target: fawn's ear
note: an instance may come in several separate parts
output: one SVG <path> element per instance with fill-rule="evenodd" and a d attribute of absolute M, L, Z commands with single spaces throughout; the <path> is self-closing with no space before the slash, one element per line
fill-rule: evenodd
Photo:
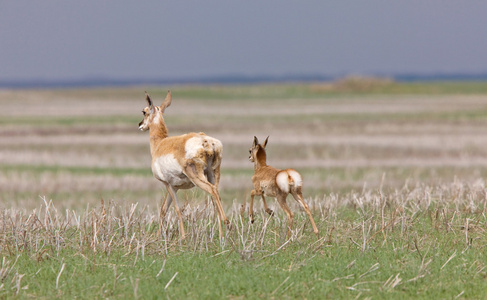
<path fill-rule="evenodd" d="M 154 107 L 151 99 L 148 93 L 146 92 L 145 91 L 146 99 L 147 100 L 149 107 L 151 115 L 153 112 L 154 114 Z"/>
<path fill-rule="evenodd" d="M 254 136 L 253 147 L 257 146 L 259 144 L 258 140 L 256 136 Z"/>
<path fill-rule="evenodd" d="M 161 107 L 162 112 L 164 112 L 166 108 L 170 106 L 172 99 L 171 91 L 169 89 L 167 95 L 165 99 L 161 105 L 160 107 Z"/>
<path fill-rule="evenodd" d="M 269 135 L 265 140 L 263 144 L 262 145 L 263 148 L 267 148 L 266 147 L 268 141 Z"/>

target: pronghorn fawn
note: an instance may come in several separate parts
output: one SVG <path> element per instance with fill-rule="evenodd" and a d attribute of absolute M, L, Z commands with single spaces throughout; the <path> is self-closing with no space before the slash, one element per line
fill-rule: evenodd
<path fill-rule="evenodd" d="M 172 99 L 170 90 L 161 106 L 155 106 L 146 91 L 146 100 L 149 105 L 142 110 L 144 118 L 139 124 L 139 130 L 144 131 L 150 130 L 150 148 L 152 159 L 152 172 L 155 178 L 162 182 L 169 193 L 161 207 L 161 221 L 163 220 L 173 200 L 178 217 L 181 236 L 185 236 L 182 214 L 177 201 L 177 191 L 181 189 L 188 189 L 196 186 L 210 194 L 219 220 L 220 239 L 223 237 L 222 226 L 222 220 L 229 228 L 229 222 L 223 210 L 218 189 L 223 147 L 220 141 L 203 133 L 191 133 L 170 137 L 163 116 L 166 108 L 170 106 Z"/>
<path fill-rule="evenodd" d="M 250 153 L 249 160 L 254 163 L 254 174 L 252 177 L 252 181 L 254 188 L 251 192 L 251 196 L 249 212 L 250 221 L 254 223 L 253 206 L 254 196 L 261 196 L 262 198 L 265 210 L 268 214 L 273 215 L 273 211 L 268 207 L 264 196 L 275 197 L 279 204 L 286 214 L 288 219 L 288 230 L 287 234 L 289 239 L 293 223 L 294 215 L 286 203 L 287 195 L 291 194 L 294 198 L 305 210 L 311 222 L 315 234 L 319 233 L 309 208 L 302 195 L 302 177 L 296 170 L 290 169 L 280 170 L 266 164 L 266 153 L 265 149 L 268 140 L 268 136 L 263 144 L 259 144 L 258 138 L 254 136 L 253 144 L 249 151 Z"/>

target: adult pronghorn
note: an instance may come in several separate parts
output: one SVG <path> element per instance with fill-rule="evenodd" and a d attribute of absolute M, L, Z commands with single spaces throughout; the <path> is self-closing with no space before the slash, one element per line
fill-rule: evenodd
<path fill-rule="evenodd" d="M 280 170 L 266 164 L 266 153 L 265 149 L 268 140 L 268 136 L 263 144 L 259 144 L 258 138 L 254 136 L 253 146 L 249 149 L 250 154 L 249 160 L 254 163 L 254 174 L 252 180 L 254 188 L 251 192 L 251 196 L 249 212 L 250 221 L 254 223 L 253 208 L 253 204 L 254 196 L 261 196 L 262 198 L 265 210 L 268 214 L 272 215 L 273 211 L 268 208 L 264 196 L 275 197 L 280 205 L 287 215 L 288 219 L 288 237 L 290 236 L 293 223 L 294 215 L 286 203 L 287 196 L 290 192 L 294 198 L 305 210 L 311 222 L 315 234 L 318 234 L 318 230 L 308 206 L 304 200 L 302 193 L 302 177 L 296 170 L 290 169 Z"/>
<path fill-rule="evenodd" d="M 144 131 L 150 130 L 150 148 L 152 159 L 152 172 L 155 178 L 161 181 L 165 186 L 169 194 L 161 208 L 161 219 L 163 219 L 172 201 L 174 201 L 176 210 L 179 220 L 181 235 L 185 236 L 182 214 L 179 208 L 176 194 L 179 189 L 188 189 L 197 186 L 211 195 L 219 219 L 220 238 L 223 237 L 221 222 L 229 226 L 229 222 L 225 215 L 218 190 L 220 175 L 220 169 L 223 147 L 220 141 L 203 133 L 190 133 L 178 136 L 168 136 L 168 130 L 164 121 L 163 116 L 165 109 L 170 106 L 172 99 L 171 92 L 169 91 L 161 106 L 155 106 L 146 91 L 146 99 L 149 105 L 142 110 L 144 118 L 139 124 L 139 130 Z"/>

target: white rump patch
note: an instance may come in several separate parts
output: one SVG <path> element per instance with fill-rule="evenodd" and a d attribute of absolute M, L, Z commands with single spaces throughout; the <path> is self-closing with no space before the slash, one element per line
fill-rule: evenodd
<path fill-rule="evenodd" d="M 289 175 L 293 180 L 294 181 L 294 185 L 295 187 L 299 187 L 302 186 L 302 178 L 300 174 L 296 171 L 292 169 L 287 169 L 289 170 L 286 170 Z"/>
<path fill-rule="evenodd" d="M 276 177 L 276 182 L 280 190 L 285 191 L 283 192 L 289 193 L 289 184 L 288 175 L 286 171 L 282 171 L 278 173 Z"/>
<path fill-rule="evenodd" d="M 212 150 L 217 153 L 221 157 L 223 149 L 223 146 L 220 140 L 217 139 L 209 136 L 207 136 L 205 137 L 211 146 L 212 146 Z"/>
<path fill-rule="evenodd" d="M 302 186 L 302 178 L 300 174 L 296 171 L 291 169 L 287 169 L 289 170 L 284 170 L 278 173 L 276 177 L 276 182 L 279 188 L 283 191 L 287 193 L 291 192 L 290 191 L 290 186 L 292 185 L 296 187 L 298 187 Z M 292 181 L 290 179 L 291 177 Z"/>
<path fill-rule="evenodd" d="M 185 144 L 185 158 L 188 159 L 194 158 L 203 148 L 202 143 L 203 145 L 203 138 L 200 136 L 196 136 L 187 140 Z"/>
<path fill-rule="evenodd" d="M 223 149 L 222 143 L 218 140 L 214 138 L 204 135 L 200 135 L 191 138 L 186 141 L 185 146 L 185 158 L 190 159 L 196 157 L 202 150 L 212 155 L 217 154 L 221 159 L 222 147 Z"/>

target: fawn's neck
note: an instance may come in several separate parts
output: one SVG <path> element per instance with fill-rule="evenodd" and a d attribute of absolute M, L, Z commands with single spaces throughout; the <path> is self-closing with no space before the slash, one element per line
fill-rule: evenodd
<path fill-rule="evenodd" d="M 267 166 L 266 161 L 266 152 L 262 149 L 257 152 L 256 159 L 254 165 L 254 169 L 255 171 L 263 167 Z"/>

